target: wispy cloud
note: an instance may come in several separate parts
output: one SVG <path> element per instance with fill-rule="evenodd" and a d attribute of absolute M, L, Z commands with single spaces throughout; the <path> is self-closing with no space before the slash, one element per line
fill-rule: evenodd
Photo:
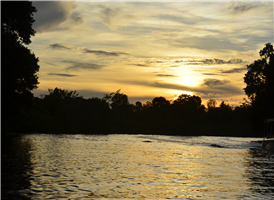
<path fill-rule="evenodd" d="M 212 87 L 226 84 L 228 81 L 224 80 L 213 79 L 207 78 L 209 79 L 204 79 L 204 83 L 202 85 L 208 86 Z"/>
<path fill-rule="evenodd" d="M 51 31 L 59 25 L 65 21 L 68 20 L 75 5 L 75 2 L 61 1 L 34 1 L 33 4 L 37 9 L 39 11 L 36 13 L 34 13 L 35 22 L 34 23 L 34 29 L 38 32 Z"/>
<path fill-rule="evenodd" d="M 250 11 L 250 10 L 254 10 L 263 6 L 262 5 L 260 2 L 238 2 L 232 1 L 234 2 L 231 2 L 229 7 L 227 8 L 234 14 L 239 14 Z"/>
<path fill-rule="evenodd" d="M 40 63 L 45 63 L 49 65 L 56 66 L 58 65 L 48 62 L 42 62 Z"/>
<path fill-rule="evenodd" d="M 75 13 L 72 13 L 70 17 L 75 23 L 80 24 L 83 22 L 83 17 L 77 12 L 73 12 Z"/>
<path fill-rule="evenodd" d="M 68 47 L 65 45 L 56 43 L 54 44 L 50 44 L 49 47 L 53 49 L 65 49 L 70 50 L 72 49 Z"/>
<path fill-rule="evenodd" d="M 155 76 L 166 77 L 178 77 L 176 75 L 166 74 L 158 74 Z"/>
<path fill-rule="evenodd" d="M 232 68 L 234 69 L 226 70 L 221 70 L 221 73 L 239 73 L 243 71 L 247 71 L 247 68 Z"/>
<path fill-rule="evenodd" d="M 127 80 L 116 80 L 116 82 L 125 83 L 128 85 L 130 84 L 133 85 L 139 85 L 146 86 L 154 88 L 170 89 L 175 90 L 193 92 L 194 94 L 201 95 L 201 97 L 227 96 L 243 94 L 243 90 L 233 85 L 228 81 L 224 80 L 210 79 L 205 79 L 203 84 L 200 85 L 196 87 L 192 87 L 184 85 L 179 84 L 171 83 L 157 81 L 151 82 L 153 81 Z"/>
<path fill-rule="evenodd" d="M 89 63 L 83 63 L 71 61 L 69 61 L 66 60 L 62 62 L 71 64 L 71 66 L 67 67 L 66 70 L 77 70 L 81 69 L 88 70 L 98 70 L 106 66 L 104 65 Z"/>
<path fill-rule="evenodd" d="M 43 65 L 40 72 L 50 77 L 67 80 L 61 83 L 59 87 L 68 87 L 68 84 L 78 90 L 87 89 L 91 83 L 94 90 L 103 91 L 113 90 L 121 88 L 130 96 L 143 94 L 156 95 L 177 94 L 183 91 L 191 92 L 196 95 L 202 94 L 207 95 L 218 94 L 233 98 L 237 96 L 244 96 L 243 87 L 243 80 L 244 66 L 258 58 L 258 53 L 264 43 L 273 41 L 273 2 L 236 2 L 232 3 L 223 0 L 216 2 L 185 2 L 179 1 L 169 2 L 108 2 L 96 1 L 92 2 L 84 1 L 65 2 L 61 1 L 47 2 L 34 1 L 33 4 L 39 12 L 34 13 L 36 35 L 32 40 L 31 48 L 40 58 Z M 54 83 L 49 83 L 47 77 L 40 76 L 41 88 Z M 181 83 L 197 85 L 197 87 L 190 87 Z M 59 67 L 65 71 L 56 71 Z M 84 72 L 87 76 L 80 76 Z"/>
<path fill-rule="evenodd" d="M 141 67 L 148 67 L 150 65 L 144 64 L 127 64 L 129 65 L 133 65 Z"/>
<path fill-rule="evenodd" d="M 208 50 L 222 52 L 229 50 L 246 51 L 247 49 L 245 45 L 239 45 L 235 43 L 232 43 L 230 38 L 242 36 L 241 34 L 234 33 L 232 35 L 221 30 L 215 30 L 215 32 L 220 32 L 216 35 L 203 37 L 191 37 L 175 39 L 172 45 L 176 47 L 180 47 L 183 45 L 187 46 L 191 48 L 195 48 L 203 50 Z M 249 40 L 248 48 L 256 48 L 256 44 L 255 44 Z M 239 29 L 235 28 L 231 28 L 231 32 L 239 31 Z M 252 40 L 257 37 L 261 37 L 257 34 Z M 233 23 L 230 23 L 230 26 L 233 26 Z M 222 36 L 226 34 L 226 37 Z M 225 30 L 228 31 L 230 30 Z"/>
<path fill-rule="evenodd" d="M 186 62 L 187 65 L 213 65 L 230 64 L 239 64 L 246 63 L 248 62 L 241 60 L 243 59 L 237 59 L 225 60 L 219 59 L 213 58 L 215 59 L 201 59 L 189 60 L 183 61 L 177 60 L 174 62 Z"/>
<path fill-rule="evenodd" d="M 66 74 L 58 73 L 57 73 L 48 73 L 48 75 L 58 76 L 67 77 L 74 77 L 79 75 Z"/>
<path fill-rule="evenodd" d="M 200 23 L 198 24 L 201 24 L 203 22 L 207 22 L 207 24 L 211 22 L 217 21 L 215 19 L 211 18 L 206 18 L 202 16 L 198 15 L 195 15 L 188 13 L 184 16 L 184 14 L 183 13 L 177 14 L 179 13 L 174 13 L 172 14 L 161 14 L 153 17 L 155 17 L 161 19 L 165 19 L 171 21 L 178 22 L 180 24 L 192 25 Z"/>
<path fill-rule="evenodd" d="M 201 74 L 206 75 L 210 75 L 215 76 L 220 74 L 216 73 L 213 73 L 205 72 Z"/>
<path fill-rule="evenodd" d="M 102 22 L 110 28 L 115 30 L 118 26 L 122 26 L 126 25 L 136 18 L 137 16 L 133 14 L 134 10 L 127 9 L 125 6 L 126 5 L 120 5 L 122 4 L 118 3 L 115 5 L 111 4 L 111 6 L 106 4 L 104 5 L 100 4 L 99 6 L 98 4 L 99 11 L 97 14 L 97 15 L 102 21 Z"/>
<path fill-rule="evenodd" d="M 86 48 L 81 51 L 84 53 L 89 53 L 94 54 L 100 56 L 116 56 L 125 55 L 129 55 L 129 53 L 123 52 L 110 52 L 99 50 L 94 50 L 86 49 Z"/>

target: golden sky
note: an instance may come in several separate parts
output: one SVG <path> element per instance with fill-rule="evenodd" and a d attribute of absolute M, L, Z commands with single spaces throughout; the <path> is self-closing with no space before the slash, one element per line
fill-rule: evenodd
<path fill-rule="evenodd" d="M 200 1 L 164 1 L 116 1 L 112 2 L 98 1 L 34 1 L 33 5 L 39 10 L 34 15 L 35 22 L 33 27 L 36 31 L 36 35 L 32 39 L 32 43 L 28 46 L 39 59 L 40 70 L 39 75 L 39 88 L 33 91 L 34 95 L 48 94 L 47 89 L 56 87 L 69 90 L 76 90 L 83 98 L 100 97 L 120 89 L 122 93 L 128 95 L 131 104 L 137 101 L 145 102 L 156 97 L 162 96 L 170 100 L 183 93 L 201 96 L 204 105 L 209 98 L 215 98 L 219 104 L 224 101 L 232 105 L 238 105 L 246 96 L 243 90 L 245 86 L 243 79 L 244 75 L 247 71 L 246 66 L 259 58 L 259 51 L 268 42 L 273 43 L 273 2 L 265 1 L 260 2 L 254 1 L 235 2 L 221 1 L 212 2 Z"/>

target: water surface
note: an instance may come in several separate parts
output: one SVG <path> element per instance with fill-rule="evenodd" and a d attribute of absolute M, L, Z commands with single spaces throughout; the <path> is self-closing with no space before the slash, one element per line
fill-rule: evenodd
<path fill-rule="evenodd" d="M 274 199 L 274 156 L 262 151 L 261 144 L 252 142 L 259 139 L 253 138 L 219 137 L 191 137 L 144 135 L 64 135 L 39 134 L 30 134 L 19 137 L 13 141 L 13 151 L 3 153 L 7 167 L 2 170 L 2 199 L 14 197 L 19 197 L 23 199 L 147 199 Z"/>

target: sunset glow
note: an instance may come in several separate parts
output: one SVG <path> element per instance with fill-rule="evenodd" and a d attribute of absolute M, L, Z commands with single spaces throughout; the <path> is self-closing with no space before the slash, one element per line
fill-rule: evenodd
<path fill-rule="evenodd" d="M 233 105 L 237 105 L 245 99 L 243 77 L 247 71 L 246 66 L 260 57 L 258 53 L 267 42 L 273 42 L 273 2 L 268 1 L 258 2 L 251 1 L 239 2 L 189 2 L 185 1 L 175 2 L 141 2 L 124 1 L 118 2 L 88 1 L 50 1 L 44 2 L 34 1 L 33 5 L 39 10 L 34 15 L 35 22 L 33 28 L 37 31 L 29 47 L 39 59 L 40 70 L 39 75 L 39 88 L 33 91 L 35 95 L 48 94 L 47 89 L 56 87 L 69 90 L 76 90 L 82 96 L 86 98 L 97 97 L 101 98 L 105 95 L 118 90 L 127 95 L 133 104 L 137 101 L 146 102 L 158 96 L 162 96 L 169 100 L 173 99 L 183 93 L 201 96 L 204 105 L 209 98 L 215 98 L 218 103 L 225 101 Z"/>

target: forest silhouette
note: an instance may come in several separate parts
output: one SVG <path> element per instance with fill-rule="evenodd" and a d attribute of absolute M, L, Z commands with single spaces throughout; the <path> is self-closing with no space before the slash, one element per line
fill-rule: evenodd
<path fill-rule="evenodd" d="M 208 109 L 203 105 L 200 97 L 193 95 L 182 94 L 175 100 L 168 100 L 163 97 L 156 97 L 151 100 L 143 104 L 138 101 L 134 104 L 130 104 L 127 95 L 120 92 L 120 90 L 106 95 L 102 98 L 97 97 L 86 99 L 82 97 L 75 91 L 70 91 L 58 88 L 53 89 L 49 89 L 49 94 L 40 98 L 34 97 L 31 107 L 25 111 L 25 127 L 12 127 L 15 132 L 63 133 L 72 134 L 107 134 L 112 133 L 155 134 L 178 135 L 222 135 L 249 136 L 253 135 L 250 122 L 250 105 L 244 103 L 241 106 L 233 107 L 223 101 L 218 107 L 211 103 L 215 101 L 210 98 Z"/>
<path fill-rule="evenodd" d="M 121 133 L 134 134 L 155 134 L 178 135 L 212 135 L 235 136 L 262 136 L 263 120 L 274 116 L 274 52 L 273 47 L 270 43 L 266 43 L 264 48 L 259 53 L 261 58 L 248 65 L 244 80 L 247 85 L 244 90 L 249 100 L 234 108 L 223 101 L 216 107 L 216 100 L 210 99 L 207 103 L 207 108 L 203 105 L 200 96 L 181 94 L 176 100 L 168 100 L 162 96 L 156 97 L 143 104 L 139 101 L 134 104 L 130 104 L 127 95 L 118 90 L 101 98 L 95 97 L 87 99 L 83 98 L 75 91 L 70 91 L 59 88 L 49 89 L 49 94 L 39 98 L 34 96 L 30 91 L 38 87 L 38 72 L 40 67 L 38 58 L 25 46 L 31 43 L 30 37 L 35 35 L 32 25 L 34 21 L 32 13 L 37 11 L 31 2 L 1 2 L 1 41 L 2 71 L 1 76 L 2 110 L 1 127 L 2 133 L 27 133 L 34 132 L 38 133 L 99 134 Z"/>

